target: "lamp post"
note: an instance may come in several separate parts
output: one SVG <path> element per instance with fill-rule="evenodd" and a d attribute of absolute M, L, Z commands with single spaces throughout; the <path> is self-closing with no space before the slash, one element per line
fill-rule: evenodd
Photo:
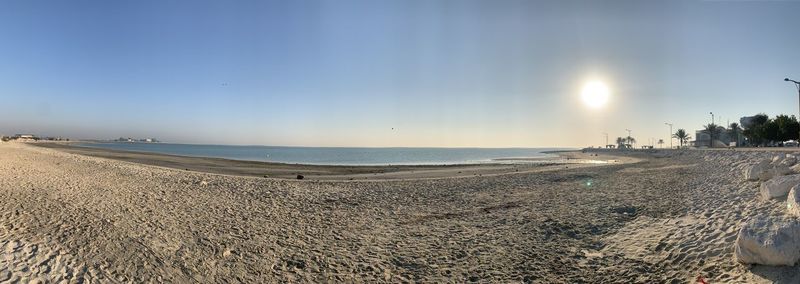
<path fill-rule="evenodd" d="M 785 78 L 784 81 L 790 82 L 794 83 L 798 91 L 798 96 L 800 101 L 800 82 L 787 78 Z M 800 141 L 800 136 L 798 137 L 798 141 Z M 800 119 L 800 117 L 797 118 Z M 800 135 L 800 133 L 798 134 Z"/>
<path fill-rule="evenodd" d="M 608 133 L 603 132 L 605 133 L 603 133 L 605 137 L 605 145 L 601 148 L 604 148 L 608 146 L 609 145 L 608 142 Z"/>
<path fill-rule="evenodd" d="M 715 127 L 713 128 L 715 129 L 709 129 L 710 142 L 709 147 L 709 148 L 713 148 L 713 133 L 716 129 L 715 128 L 716 127 L 714 123 L 714 116 L 713 112 L 710 112 L 710 113 L 712 120 L 712 125 L 709 126 Z"/>
<path fill-rule="evenodd" d="M 671 150 L 673 146 L 672 143 L 672 130 L 673 124 L 664 122 L 664 124 L 669 126 L 669 133 L 668 137 L 670 142 L 670 148 Z"/>

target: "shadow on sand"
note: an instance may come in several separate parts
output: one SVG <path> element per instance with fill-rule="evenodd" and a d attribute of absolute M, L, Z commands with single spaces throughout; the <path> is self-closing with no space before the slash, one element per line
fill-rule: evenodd
<path fill-rule="evenodd" d="M 776 284 L 781 284 L 800 283 L 800 269 L 796 266 L 786 267 L 788 266 L 773 266 L 755 265 L 750 268 L 750 272 L 763 278 L 771 281 Z"/>

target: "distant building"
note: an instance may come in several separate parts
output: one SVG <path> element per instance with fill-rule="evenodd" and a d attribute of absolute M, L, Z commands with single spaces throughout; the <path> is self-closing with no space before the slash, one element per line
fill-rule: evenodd
<path fill-rule="evenodd" d="M 12 137 L 11 138 L 11 139 L 19 141 L 35 141 L 40 139 L 40 138 L 32 134 L 17 134 Z"/>
<path fill-rule="evenodd" d="M 156 139 L 154 138 L 147 138 L 139 139 L 128 137 L 129 138 L 121 137 L 112 141 L 121 142 L 130 142 L 135 143 L 133 142 L 150 143 L 156 143 L 160 142 Z"/>
<path fill-rule="evenodd" d="M 741 129 L 737 131 L 737 137 L 732 137 L 730 130 L 720 126 L 717 129 L 717 133 L 714 138 L 714 147 L 741 146 L 743 141 L 743 137 Z M 711 138 L 709 134 L 704 130 L 696 130 L 695 135 L 695 140 L 690 142 L 690 146 L 699 147 L 709 147 Z"/>

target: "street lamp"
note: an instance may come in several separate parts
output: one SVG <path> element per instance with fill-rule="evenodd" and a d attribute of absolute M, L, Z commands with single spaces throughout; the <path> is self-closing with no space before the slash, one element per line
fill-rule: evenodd
<path fill-rule="evenodd" d="M 608 145 L 608 133 L 604 133 L 606 132 L 602 133 L 605 135 L 605 141 L 606 143 L 602 148 L 608 147 L 609 143 Z"/>
<path fill-rule="evenodd" d="M 800 82 L 787 78 L 785 78 L 784 81 L 790 82 L 794 83 L 798 91 L 798 94 L 800 100 Z M 800 140 L 800 135 L 798 138 L 799 142 Z M 800 117 L 797 118 L 800 119 Z"/>
<path fill-rule="evenodd" d="M 670 126 L 668 127 L 670 128 L 668 137 L 670 142 L 670 148 L 671 150 L 673 146 L 672 143 L 672 130 L 673 124 L 669 123 L 664 122 L 666 123 L 663 124 Z"/>
<path fill-rule="evenodd" d="M 714 123 L 714 116 L 713 112 L 710 112 L 712 124 L 709 126 L 714 128 L 709 128 L 709 132 L 710 140 L 709 148 L 713 148 L 713 141 L 714 137 L 713 136 L 716 126 Z"/>

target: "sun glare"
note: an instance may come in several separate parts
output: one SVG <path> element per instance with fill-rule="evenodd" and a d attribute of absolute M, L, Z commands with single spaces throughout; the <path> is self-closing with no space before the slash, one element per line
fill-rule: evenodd
<path fill-rule="evenodd" d="M 586 84 L 583 88 L 581 96 L 583 100 L 586 105 L 592 108 L 599 108 L 606 104 L 607 100 L 608 102 L 609 92 L 608 88 L 603 82 L 597 81 L 593 81 Z"/>

